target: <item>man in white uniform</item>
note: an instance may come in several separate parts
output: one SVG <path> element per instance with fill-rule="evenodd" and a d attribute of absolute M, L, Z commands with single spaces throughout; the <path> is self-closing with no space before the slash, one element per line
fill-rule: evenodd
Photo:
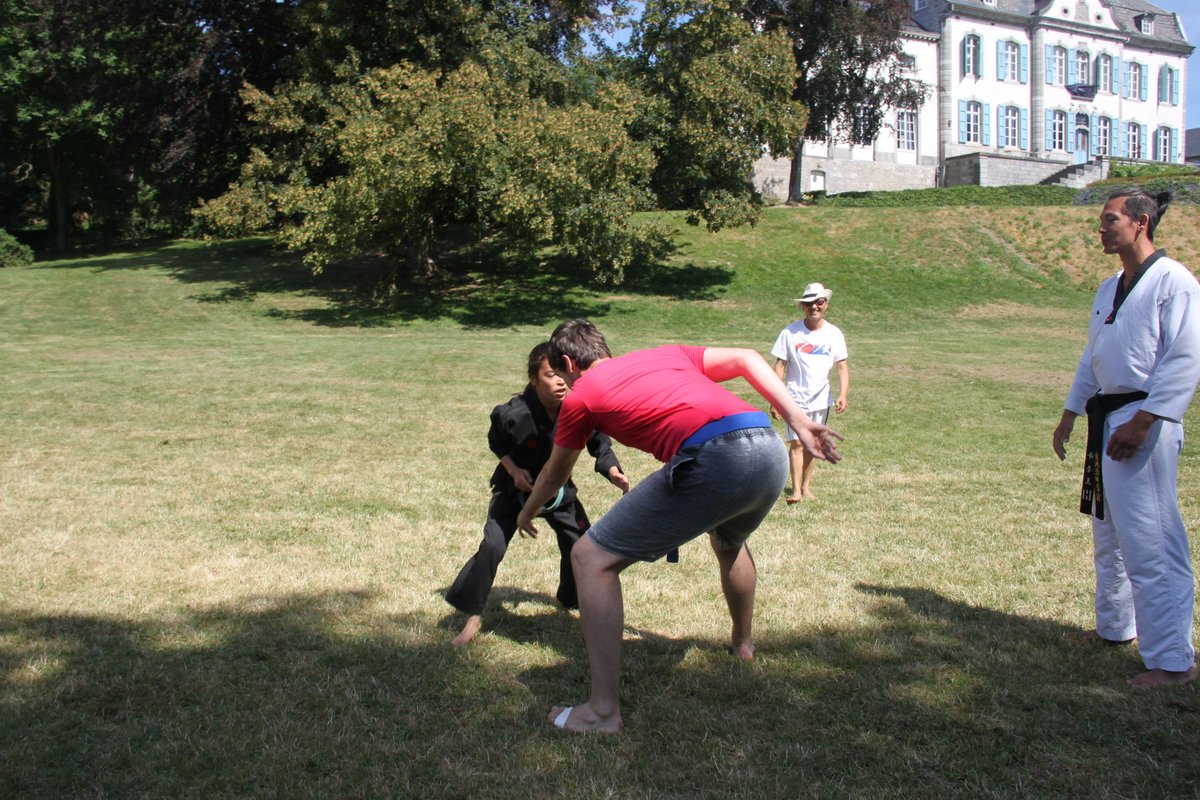
<path fill-rule="evenodd" d="M 1101 284 L 1095 300 L 1085 347 L 1061 419 L 1053 434 L 1053 450 L 1062 459 L 1077 415 L 1088 413 L 1089 433 L 1081 511 L 1092 514 L 1096 581 L 1096 629 L 1081 633 L 1084 638 L 1114 643 L 1137 640 L 1146 671 L 1128 680 L 1133 686 L 1154 687 L 1185 683 L 1197 677 L 1192 634 L 1194 587 L 1187 534 L 1177 504 L 1177 466 L 1183 439 L 1182 419 L 1200 378 L 1200 285 L 1189 270 L 1152 245 L 1154 230 L 1170 199 L 1169 192 L 1153 197 L 1136 188 L 1113 194 L 1101 212 L 1099 233 L 1105 253 L 1119 255 L 1123 269 Z"/>
<path fill-rule="evenodd" d="M 805 287 L 801 297 L 793 302 L 804 311 L 804 317 L 790 324 L 779 334 L 771 352 L 775 359 L 774 372 L 784 381 L 793 398 L 810 419 L 823 425 L 827 423 L 831 394 L 829 373 L 836 366 L 839 383 L 839 394 L 832 407 L 839 415 L 846 409 L 849 384 L 848 354 L 845 339 L 840 329 L 824 318 L 833 292 L 819 283 L 810 283 Z M 790 443 L 791 491 L 786 499 L 789 505 L 812 496 L 811 482 L 817 461 L 803 446 L 790 426 L 785 436 Z"/>

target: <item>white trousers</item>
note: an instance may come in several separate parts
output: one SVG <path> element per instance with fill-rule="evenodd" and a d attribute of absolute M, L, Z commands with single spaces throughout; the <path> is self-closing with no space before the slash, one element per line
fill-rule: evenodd
<path fill-rule="evenodd" d="M 1147 669 L 1188 670 L 1196 660 L 1192 641 L 1194 586 L 1187 533 L 1178 508 L 1177 489 L 1178 461 L 1183 442 L 1182 425 L 1160 419 L 1152 425 L 1146 440 L 1133 457 L 1117 462 L 1105 456 L 1102 464 L 1105 520 L 1092 519 L 1096 576 L 1096 618 L 1098 634 L 1113 641 L 1138 637 L 1140 654 Z M 1116 412 L 1105 421 L 1105 448 L 1112 429 L 1127 420 L 1133 414 Z"/>

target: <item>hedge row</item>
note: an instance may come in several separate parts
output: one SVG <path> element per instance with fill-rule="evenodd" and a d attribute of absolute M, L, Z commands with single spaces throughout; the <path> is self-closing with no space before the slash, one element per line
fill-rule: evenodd
<path fill-rule="evenodd" d="M 814 198 L 814 202 L 822 206 L 857 207 L 906 207 L 973 206 L 1008 207 L 1035 206 L 1063 206 L 1073 204 L 1077 190 L 1059 186 L 1035 185 L 1018 185 L 994 187 L 964 186 L 941 188 L 905 190 L 886 192 L 849 192 Z"/>

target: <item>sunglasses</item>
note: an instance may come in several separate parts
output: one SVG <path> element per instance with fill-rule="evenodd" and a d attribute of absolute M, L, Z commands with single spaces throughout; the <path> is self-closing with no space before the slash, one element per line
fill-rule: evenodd
<path fill-rule="evenodd" d="M 827 298 L 819 298 L 812 301 L 801 301 L 803 305 L 807 306 L 814 305 L 823 305 L 827 304 Z"/>

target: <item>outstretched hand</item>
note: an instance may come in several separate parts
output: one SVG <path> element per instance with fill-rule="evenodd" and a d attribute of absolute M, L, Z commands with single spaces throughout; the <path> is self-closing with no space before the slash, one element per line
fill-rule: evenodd
<path fill-rule="evenodd" d="M 845 440 L 843 436 L 827 426 L 814 424 L 815 425 L 795 432 L 807 452 L 815 458 L 834 463 L 838 462 L 843 458 L 836 448 L 836 442 Z"/>
<path fill-rule="evenodd" d="M 612 467 L 609 471 L 608 478 L 611 483 L 621 490 L 623 495 L 628 493 L 630 489 L 630 483 L 626 475 L 617 467 Z"/>
<path fill-rule="evenodd" d="M 539 533 L 533 522 L 533 517 L 528 512 L 525 507 L 519 513 L 517 519 L 517 526 L 522 537 L 537 538 Z"/>

